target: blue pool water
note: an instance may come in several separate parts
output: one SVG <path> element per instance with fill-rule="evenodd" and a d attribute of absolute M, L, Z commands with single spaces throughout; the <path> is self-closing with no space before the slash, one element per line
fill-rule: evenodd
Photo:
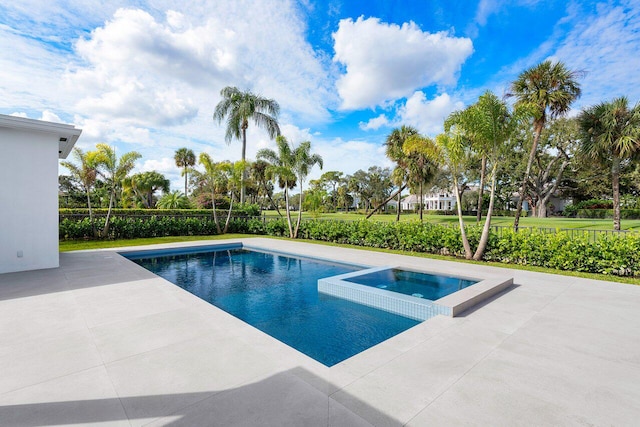
<path fill-rule="evenodd" d="M 346 281 L 367 286 L 374 287 L 411 296 L 432 300 L 436 300 L 464 288 L 477 283 L 477 281 L 459 278 L 436 275 L 396 269 L 387 269 L 343 279 Z"/>
<path fill-rule="evenodd" d="M 244 321 L 329 367 L 420 323 L 411 319 L 334 297 L 317 293 L 317 279 L 359 270 L 358 267 L 241 249 L 142 258 L 132 257 L 134 262 Z"/>

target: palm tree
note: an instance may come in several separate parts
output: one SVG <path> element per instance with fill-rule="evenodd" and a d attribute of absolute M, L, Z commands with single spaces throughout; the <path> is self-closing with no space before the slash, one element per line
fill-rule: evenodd
<path fill-rule="evenodd" d="M 615 230 L 620 230 L 620 196 L 619 183 L 621 163 L 624 159 L 629 159 L 636 153 L 640 152 L 640 103 L 629 109 L 627 97 L 621 97 L 608 102 L 604 102 L 591 107 L 583 111 L 578 119 L 582 135 L 582 152 L 604 163 L 611 163 L 614 217 L 613 221 Z"/>
<path fill-rule="evenodd" d="M 476 103 L 459 113 L 454 113 L 447 119 L 445 130 L 450 131 L 453 126 L 471 142 L 471 149 L 482 155 L 485 160 L 485 165 L 489 163 L 491 167 L 490 177 L 491 185 L 488 210 L 479 244 L 473 256 L 475 260 L 481 259 L 488 243 L 492 214 L 495 198 L 496 183 L 498 168 L 505 155 L 505 144 L 513 135 L 520 120 L 527 115 L 525 111 L 518 108 L 514 113 L 510 112 L 506 104 L 490 91 L 486 91 Z"/>
<path fill-rule="evenodd" d="M 185 179 L 184 187 L 185 187 L 184 195 L 187 196 L 188 194 L 188 189 L 187 185 L 188 181 L 188 172 L 189 168 L 195 165 L 196 161 L 194 152 L 190 149 L 184 147 L 176 150 L 174 157 L 175 163 L 177 167 L 183 168 L 182 173 Z"/>
<path fill-rule="evenodd" d="M 226 118 L 226 130 L 225 139 L 228 144 L 234 139 L 238 139 L 242 138 L 242 155 L 241 160 L 246 162 L 246 131 L 249 125 L 249 120 L 253 121 L 255 125 L 266 130 L 270 138 L 274 138 L 280 135 L 280 129 L 277 120 L 280 108 L 276 100 L 264 98 L 247 90 L 242 92 L 238 88 L 227 86 L 220 91 L 222 99 L 215 108 L 213 119 L 220 124 Z M 244 185 L 245 175 L 243 173 L 240 197 L 240 203 L 244 203 Z"/>
<path fill-rule="evenodd" d="M 207 153 L 201 153 L 199 157 L 199 162 L 205 169 L 204 173 L 200 173 L 201 182 L 211 191 L 212 209 L 212 215 L 218 234 L 221 234 L 221 230 L 217 219 L 216 202 L 216 195 L 220 188 L 225 185 L 225 180 L 223 168 L 222 168 L 220 163 L 215 163 Z"/>
<path fill-rule="evenodd" d="M 148 172 L 138 173 L 130 177 L 123 180 L 123 186 L 132 190 L 142 203 L 146 209 L 154 207 L 153 197 L 156 191 L 161 190 L 165 193 L 169 193 L 170 181 L 157 171 L 150 171 Z"/>
<path fill-rule="evenodd" d="M 317 164 L 322 170 L 323 166 L 323 159 L 319 154 L 311 153 L 311 141 L 305 141 L 293 150 L 293 160 L 292 171 L 296 174 L 300 192 L 299 203 L 298 216 L 293 238 L 297 238 L 301 221 L 303 196 L 303 185 L 305 180 L 313 166 Z"/>
<path fill-rule="evenodd" d="M 189 199 L 183 194 L 177 190 L 172 192 L 167 193 L 160 198 L 156 204 L 156 207 L 162 209 L 188 209 L 190 205 Z"/>
<path fill-rule="evenodd" d="M 529 110 L 533 116 L 534 136 L 521 186 L 514 224 L 514 228 L 517 230 L 522 209 L 522 204 L 527 192 L 527 186 L 541 133 L 548 119 L 564 116 L 570 109 L 570 105 L 581 95 L 581 89 L 577 79 L 581 73 L 569 70 L 562 62 L 553 62 L 548 60 L 522 72 L 519 76 L 511 85 L 511 93 L 507 96 L 513 96 L 517 98 L 516 107 L 523 107 Z"/>
<path fill-rule="evenodd" d="M 102 233 L 102 237 L 106 237 L 108 233 L 111 212 L 118 190 L 122 187 L 122 182 L 128 175 L 135 166 L 135 161 L 142 157 L 140 153 L 134 151 L 125 153 L 118 160 L 115 149 L 104 143 L 100 143 L 96 145 L 97 151 L 96 158 L 97 168 L 97 172 L 105 179 L 110 195 L 107 215 Z"/>
<path fill-rule="evenodd" d="M 223 229 L 223 233 L 227 232 L 235 199 L 235 194 L 241 190 L 243 181 L 243 177 L 247 168 L 246 162 L 240 161 L 233 163 L 226 161 L 220 163 L 219 168 L 223 173 L 226 181 L 227 191 L 229 192 L 230 202 L 225 225 Z"/>
<path fill-rule="evenodd" d="M 91 190 L 95 183 L 97 176 L 97 172 L 96 168 L 97 164 L 97 152 L 85 152 L 76 146 L 73 150 L 72 155 L 79 164 L 79 166 L 69 161 L 62 161 L 60 164 L 68 169 L 73 177 L 80 182 L 86 194 L 87 199 L 87 203 L 92 231 L 94 237 L 96 233 L 91 203 Z"/>
<path fill-rule="evenodd" d="M 408 138 L 419 135 L 419 133 L 417 129 L 411 126 L 402 125 L 400 128 L 395 128 L 387 137 L 385 143 L 385 151 L 388 158 L 397 164 L 396 169 L 403 169 L 405 172 L 401 174 L 397 171 L 394 176 L 397 178 L 402 175 L 408 175 L 407 167 L 408 167 L 406 154 L 403 150 L 403 145 Z M 396 196 L 402 193 L 407 185 L 406 181 L 404 179 L 399 182 L 398 190 L 387 199 L 368 214 L 366 218 L 370 218 L 373 214 L 385 205 Z"/>
<path fill-rule="evenodd" d="M 289 231 L 289 237 L 293 239 L 294 235 L 291 219 L 289 197 L 289 191 L 296 186 L 296 175 L 293 169 L 295 161 L 295 157 L 292 149 L 287 140 L 283 135 L 276 138 L 277 152 L 270 149 L 262 149 L 258 151 L 257 158 L 266 160 L 271 165 L 267 168 L 267 172 L 278 179 L 279 185 L 284 191 L 286 214 Z"/>
<path fill-rule="evenodd" d="M 424 185 L 433 179 L 437 168 L 429 153 L 414 149 L 409 148 L 406 152 L 406 157 L 403 161 L 407 172 L 408 180 L 414 187 L 417 186 L 419 195 L 419 215 L 420 221 L 423 221 L 424 191 Z M 432 143 L 429 138 L 419 135 L 409 136 L 405 141 L 403 146 L 412 147 L 423 145 L 428 145 Z"/>
<path fill-rule="evenodd" d="M 268 170 L 269 163 L 263 160 L 257 160 L 251 164 L 250 169 L 252 177 L 255 181 L 258 188 L 258 194 L 262 194 L 266 196 L 274 209 L 275 209 L 279 216 L 282 217 L 282 214 L 272 197 L 273 189 L 273 185 L 271 181 L 271 175 Z"/>

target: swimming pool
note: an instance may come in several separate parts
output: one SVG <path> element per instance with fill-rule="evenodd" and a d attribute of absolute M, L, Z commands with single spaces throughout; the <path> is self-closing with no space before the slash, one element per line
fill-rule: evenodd
<path fill-rule="evenodd" d="M 259 251 L 242 249 L 238 246 L 222 250 L 213 248 L 183 249 L 174 253 L 166 250 L 153 253 L 122 254 L 145 268 L 220 308 L 327 366 L 331 366 L 420 323 L 415 320 L 339 298 L 319 293 L 317 287 L 318 279 L 358 271 L 362 267 Z"/>
<path fill-rule="evenodd" d="M 389 268 L 343 279 L 345 280 L 354 283 L 386 290 L 424 299 L 432 300 L 436 300 L 472 285 L 476 284 L 478 280 L 471 280 L 463 278 L 431 274 L 393 268 Z"/>

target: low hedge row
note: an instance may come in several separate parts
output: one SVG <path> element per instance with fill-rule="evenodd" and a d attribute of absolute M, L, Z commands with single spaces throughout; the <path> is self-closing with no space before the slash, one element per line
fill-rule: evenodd
<path fill-rule="evenodd" d="M 534 230 L 503 230 L 501 234 L 491 233 L 484 259 L 509 264 L 531 265 L 564 270 L 628 276 L 640 276 L 640 233 L 632 233 L 622 236 L 599 235 L 595 241 L 590 241 L 587 235 L 575 237 L 565 232 L 545 233 Z M 379 222 L 363 220 L 349 222 L 332 220 L 309 220 L 301 223 L 299 238 L 377 248 L 448 255 L 460 257 L 464 254 L 459 231 L 456 227 L 418 222 Z M 111 222 L 109 238 L 113 239 L 189 235 L 216 235 L 216 227 L 211 219 L 168 217 L 137 218 L 133 217 L 114 217 Z M 264 220 L 260 219 L 233 219 L 230 224 L 228 232 L 277 236 L 288 236 L 288 228 L 285 219 Z M 64 219 L 60 224 L 60 239 L 79 239 L 91 236 L 91 228 L 88 218 L 78 220 Z M 472 247 L 477 246 L 481 232 L 481 227 L 467 226 L 467 232 Z M 95 227 L 102 227 L 105 219 L 97 218 Z"/>
<path fill-rule="evenodd" d="M 130 209 L 114 208 L 111 213 L 112 216 L 145 216 L 154 215 L 177 216 L 201 216 L 212 215 L 212 209 L 206 209 Z M 260 216 L 260 206 L 249 204 L 241 205 L 235 204 L 233 210 L 233 214 L 237 216 L 245 215 L 246 216 Z M 87 215 L 88 217 L 89 212 L 87 208 L 60 208 L 59 211 L 60 216 L 63 217 L 70 215 Z M 99 216 L 106 215 L 109 210 L 105 208 L 96 208 L 92 210 L 93 214 Z M 221 209 L 217 213 L 222 216 L 226 214 L 227 210 Z"/>

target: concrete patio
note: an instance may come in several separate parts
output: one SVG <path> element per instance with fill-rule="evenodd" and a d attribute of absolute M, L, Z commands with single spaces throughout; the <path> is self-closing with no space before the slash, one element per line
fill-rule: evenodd
<path fill-rule="evenodd" d="M 105 425 L 266 426 L 524 425 L 639 425 L 640 411 L 640 287 L 514 270 L 514 286 L 456 318 L 437 316 L 330 369 L 109 250 L 61 253 L 60 268 L 0 275 L 0 426 L 95 424 Z M 240 240 L 252 246 L 373 266 L 390 265 L 483 277 L 505 274 L 505 269 L 279 240 L 257 238 Z"/>

